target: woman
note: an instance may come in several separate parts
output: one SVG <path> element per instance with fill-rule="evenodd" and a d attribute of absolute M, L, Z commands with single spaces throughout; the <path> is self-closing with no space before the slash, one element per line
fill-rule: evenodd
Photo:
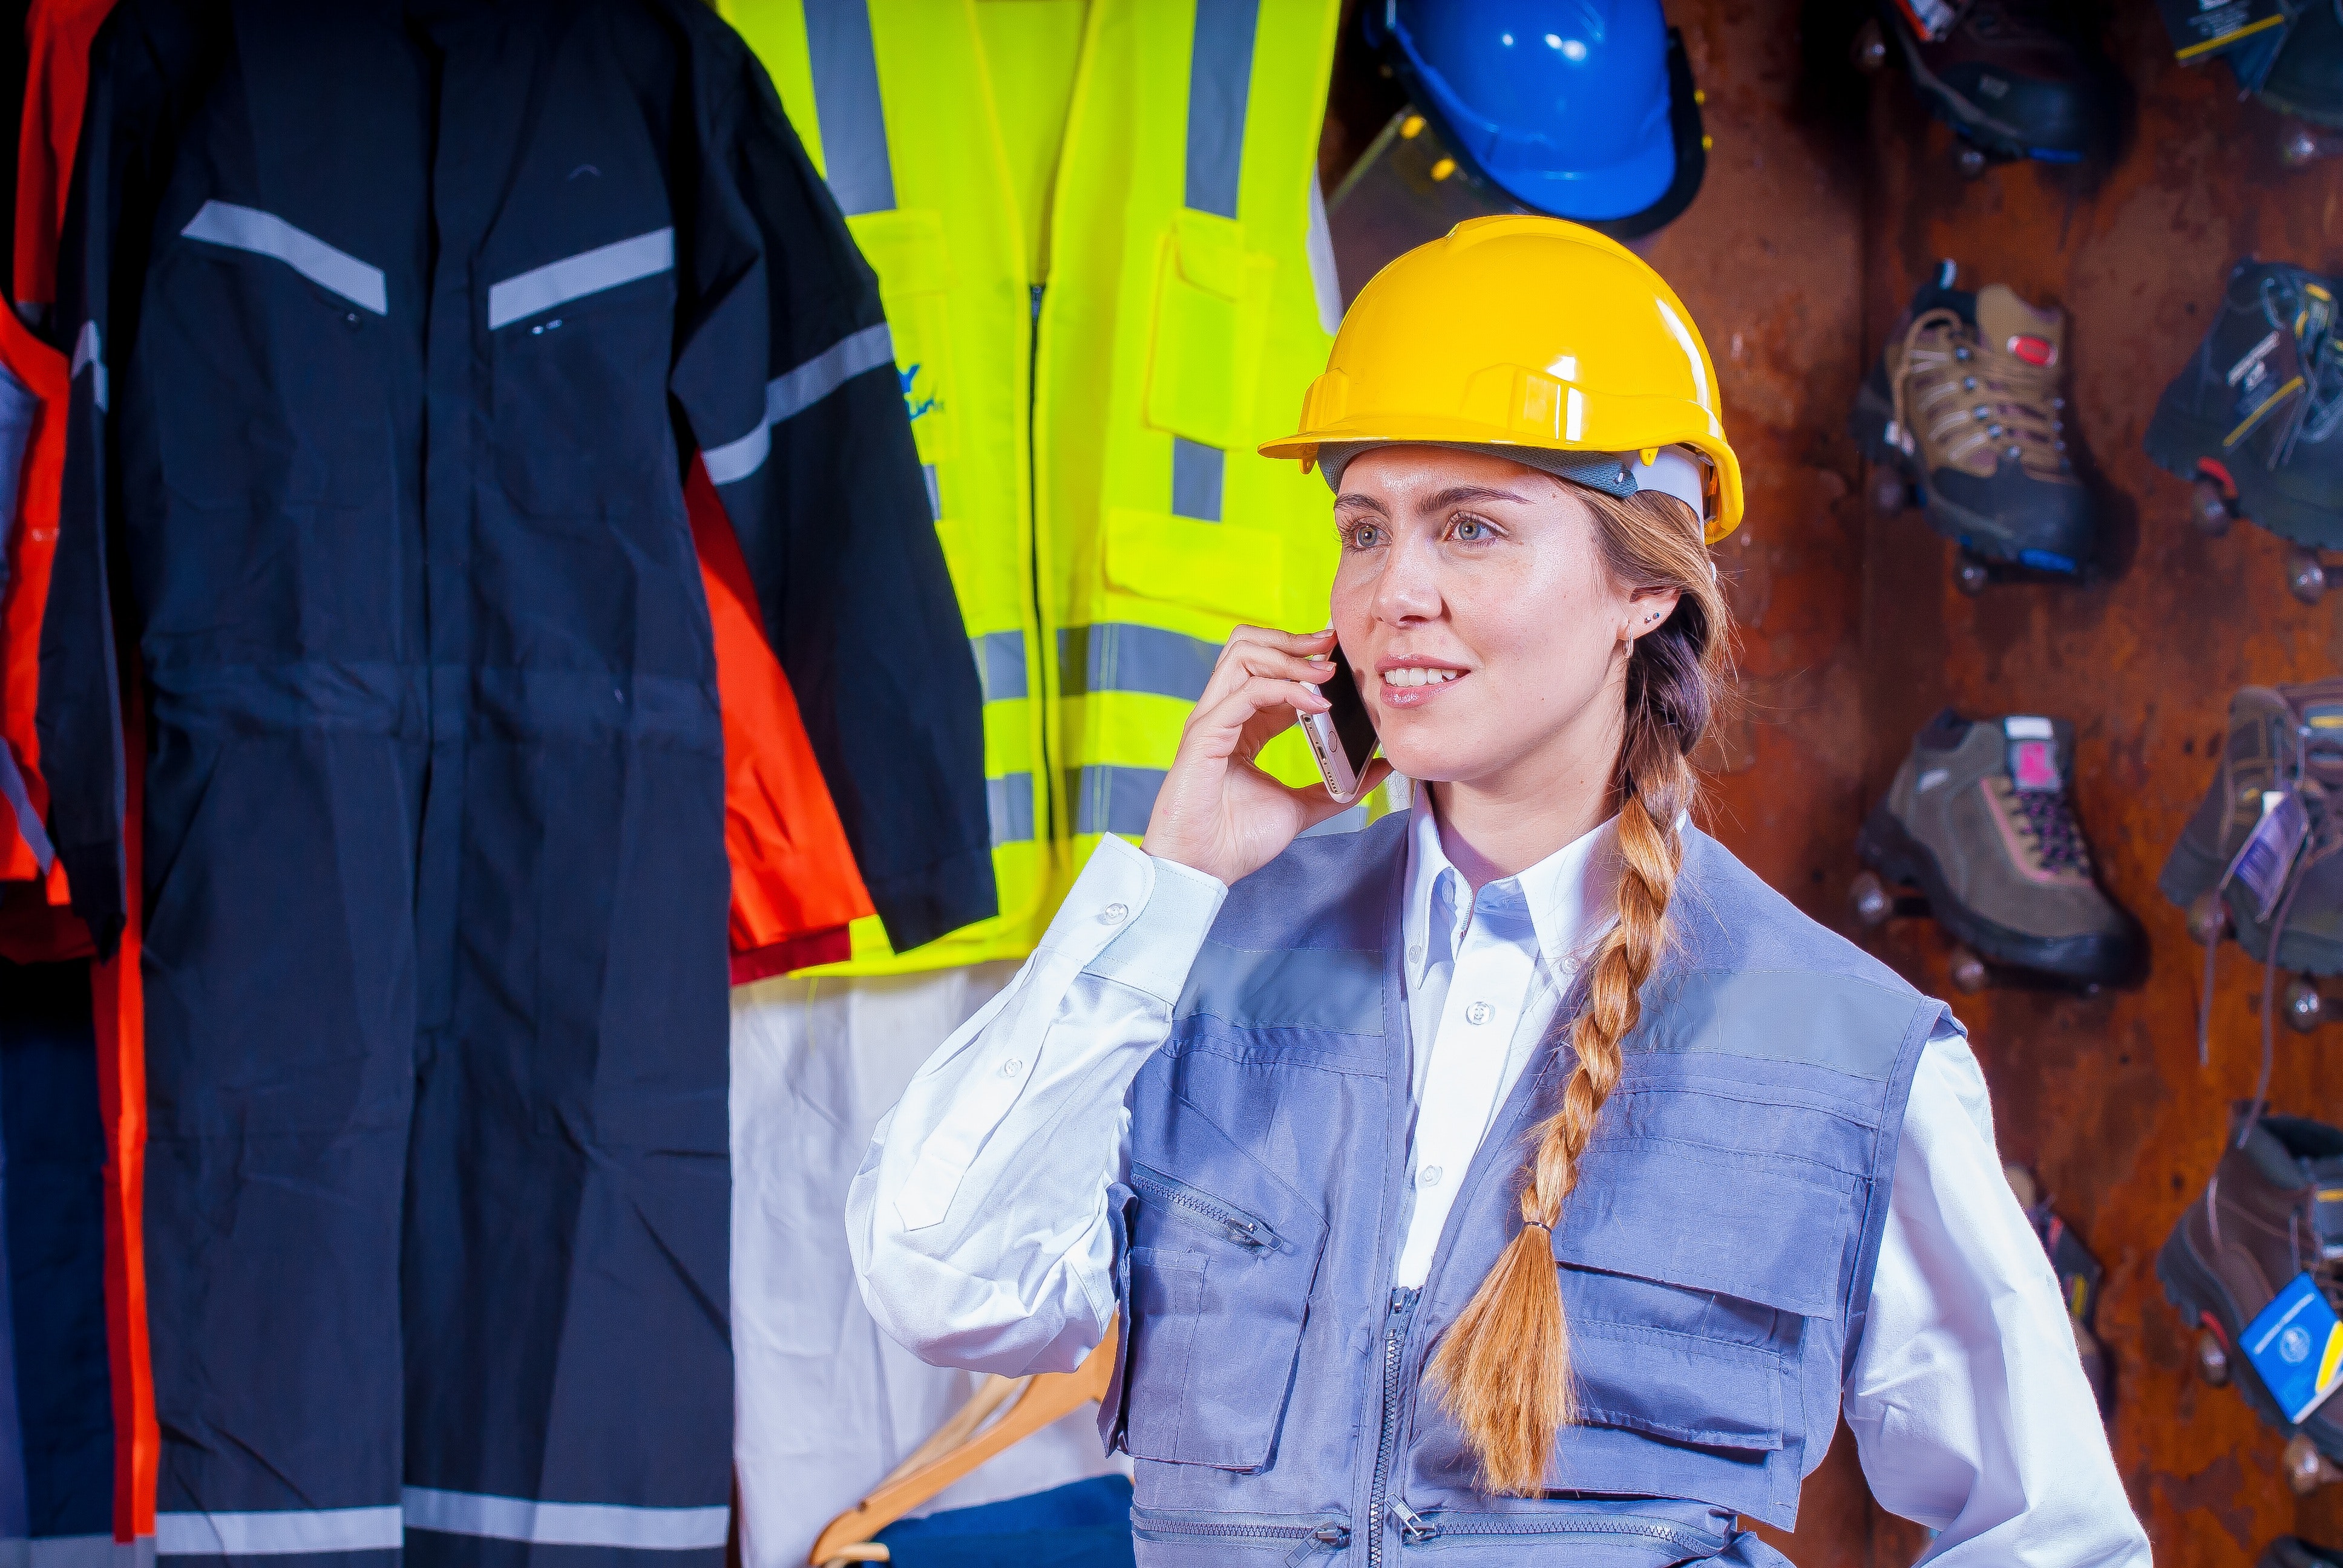
<path fill-rule="evenodd" d="M 879 1131 L 848 1215 L 866 1299 L 881 1326 L 930 1361 L 1009 1373 L 1071 1368 L 1117 1323 L 1121 1361 L 1101 1427 L 1135 1460 L 1141 1563 L 1383 1563 L 1443 1550 L 1491 1563 L 1779 1563 L 1735 1515 L 1787 1525 L 1844 1410 L 1879 1501 L 1940 1531 L 1934 1559 L 1949 1563 L 2146 1563 L 2147 1545 L 2117 1483 L 2050 1270 L 2000 1175 L 1982 1077 L 1946 1010 L 1802 916 L 1691 824 L 1694 749 L 1717 699 L 1728 618 L 1704 546 L 1738 522 L 1740 487 L 1705 351 L 1667 285 L 1619 246 L 1564 222 L 1511 216 L 1473 221 L 1387 267 L 1352 307 L 1296 437 L 1262 448 L 1324 469 L 1341 542 L 1330 633 L 1238 630 L 1189 722 L 1141 849 L 1104 839 L 1021 978 L 938 1052 Z M 1340 809 L 1322 789 L 1288 789 L 1252 761 L 1298 710 L 1322 711 L 1339 638 L 1393 767 L 1421 783 L 1413 809 L 1354 833 L 1296 837 Z"/>

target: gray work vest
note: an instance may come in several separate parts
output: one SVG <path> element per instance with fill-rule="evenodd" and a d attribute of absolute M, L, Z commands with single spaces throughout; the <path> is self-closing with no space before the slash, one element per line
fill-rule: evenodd
<path fill-rule="evenodd" d="M 1554 1238 L 1582 1415 L 1558 1440 L 1543 1499 L 1493 1499 L 1475 1493 L 1472 1456 L 1422 1379 L 1427 1356 L 1518 1227 L 1517 1178 L 1536 1127 L 1555 1105 L 1571 1060 L 1566 1043 L 1543 1050 L 1523 1072 L 1469 1169 L 1422 1290 L 1394 1290 L 1410 1119 L 1411 1044 L 1399 958 L 1407 822 L 1393 816 L 1359 833 L 1304 839 L 1233 889 L 1192 971 L 1167 1042 L 1133 1083 L 1131 1171 L 1111 1192 L 1122 1343 L 1101 1430 L 1136 1461 L 1135 1530 L 1141 1565 L 1471 1563 L 1648 1568 L 1690 1561 L 1781 1563 L 1735 1515 L 1793 1526 L 1802 1478 L 1818 1464 L 1835 1428 L 1841 1381 L 1862 1331 L 1914 1066 L 1945 1009 L 1800 913 L 1707 836 L 1692 831 L 1672 906 L 1674 947 L 1644 991 L 1644 1012 Z"/>

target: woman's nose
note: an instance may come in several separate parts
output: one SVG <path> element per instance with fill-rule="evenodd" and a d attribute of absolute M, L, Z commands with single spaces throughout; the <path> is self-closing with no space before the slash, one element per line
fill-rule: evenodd
<path fill-rule="evenodd" d="M 1438 564 L 1435 554 L 1427 545 L 1403 536 L 1392 548 L 1377 583 L 1373 608 L 1377 618 L 1393 623 L 1437 616 L 1442 602 L 1437 581 Z"/>

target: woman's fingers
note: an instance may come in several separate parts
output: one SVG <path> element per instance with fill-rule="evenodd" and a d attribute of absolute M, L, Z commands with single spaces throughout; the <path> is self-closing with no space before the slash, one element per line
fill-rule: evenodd
<path fill-rule="evenodd" d="M 1215 700 L 1201 701 L 1188 721 L 1188 734 L 1181 737 L 1181 756 L 1192 750 L 1205 757 L 1232 757 L 1242 750 L 1252 756 L 1252 750 L 1293 723 L 1293 710 L 1301 707 L 1311 712 L 1325 712 L 1330 704 L 1313 685 L 1296 679 L 1275 679 L 1268 675 L 1256 675 Z M 1253 749 L 1243 745 L 1250 731 L 1266 731 L 1253 736 Z"/>
<path fill-rule="evenodd" d="M 1223 656 L 1241 646 L 1269 648 L 1302 657 L 1330 652 L 1335 635 L 1331 628 L 1310 633 L 1296 633 L 1241 624 L 1233 629 L 1223 650 Z"/>
<path fill-rule="evenodd" d="M 1298 709 L 1322 712 L 1332 706 L 1314 685 L 1302 681 L 1252 676 L 1214 701 L 1208 696 L 1191 719 L 1182 750 L 1192 742 L 1201 745 L 1205 754 L 1225 757 L 1234 753 L 1248 727 L 1260 716 L 1272 715 L 1277 719 L 1274 734 L 1293 722 L 1291 710 Z"/>
<path fill-rule="evenodd" d="M 1200 715 L 1250 680 L 1262 677 L 1318 685 L 1333 677 L 1335 666 L 1322 657 L 1333 645 L 1331 632 L 1299 638 L 1292 634 L 1260 632 L 1258 628 L 1240 628 L 1222 650 L 1195 711 Z M 1245 638 L 1247 632 L 1259 632 L 1255 638 Z M 1313 662 L 1310 654 L 1322 656 Z"/>

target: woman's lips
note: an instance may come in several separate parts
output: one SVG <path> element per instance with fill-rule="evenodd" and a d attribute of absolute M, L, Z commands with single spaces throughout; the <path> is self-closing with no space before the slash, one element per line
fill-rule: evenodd
<path fill-rule="evenodd" d="M 1457 685 L 1469 672 L 1453 668 L 1404 666 L 1380 671 L 1376 683 L 1381 701 L 1389 708 L 1403 709 L 1423 705 Z"/>

